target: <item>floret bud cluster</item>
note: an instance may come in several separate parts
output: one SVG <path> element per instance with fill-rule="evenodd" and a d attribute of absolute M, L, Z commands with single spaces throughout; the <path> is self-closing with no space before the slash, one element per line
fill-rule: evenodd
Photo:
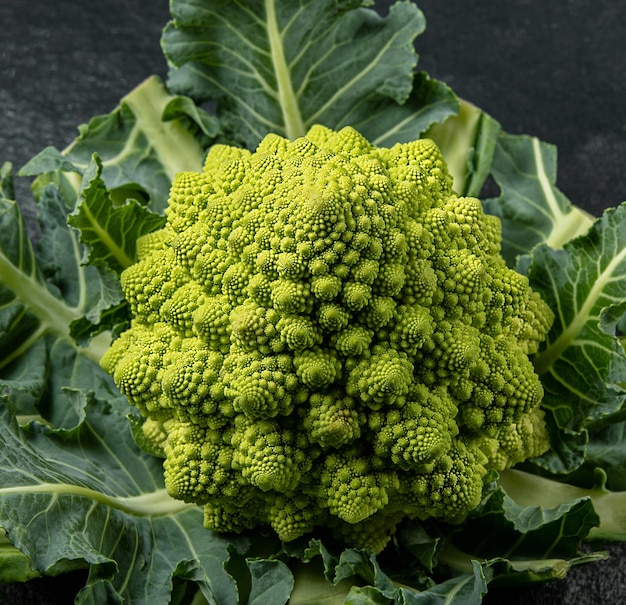
<path fill-rule="evenodd" d="M 272 527 L 283 540 L 291 540 L 320 526 L 329 526 L 352 545 L 381 549 L 402 518 L 461 520 L 479 503 L 488 470 L 505 468 L 544 451 L 549 445 L 541 414 L 542 387 L 530 361 L 551 326 L 552 314 L 523 276 L 508 268 L 500 255 L 499 219 L 484 213 L 479 199 L 457 196 L 439 148 L 428 138 L 379 149 L 350 127 L 337 131 L 314 125 L 305 137 L 292 141 L 268 134 L 254 152 L 220 144 L 210 148 L 203 171 L 180 173 L 172 184 L 165 228 L 139 242 L 140 260 L 122 274 L 122 286 L 133 315 L 132 326 L 116 341 L 102 363 L 129 401 L 141 411 L 164 459 L 166 487 L 174 497 L 204 505 L 206 526 L 219 531 L 239 531 L 259 525 Z"/>

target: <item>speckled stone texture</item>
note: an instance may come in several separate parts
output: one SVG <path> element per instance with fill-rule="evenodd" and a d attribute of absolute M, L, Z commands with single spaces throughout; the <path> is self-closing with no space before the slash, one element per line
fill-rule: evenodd
<path fill-rule="evenodd" d="M 626 199 L 626 3 L 614 0 L 512 0 L 506 2 L 454 0 L 420 0 L 428 24 L 426 33 L 418 38 L 419 68 L 448 83 L 459 95 L 487 110 L 508 132 L 533 134 L 559 147 L 559 186 L 572 201 L 595 214 Z M 98 0 L 90 3 L 76 0 L 0 0 L 0 162 L 11 160 L 17 169 L 47 144 L 63 148 L 76 136 L 76 126 L 95 115 L 109 112 L 123 95 L 150 74 L 166 75 L 166 65 L 160 50 L 160 31 L 169 17 L 167 0 Z M 626 602 L 626 546 L 612 546 L 608 561 L 573 570 L 564 581 L 543 586 L 490 592 L 484 603 L 515 605 L 618 605 Z M 0 602 L 14 605 L 70 605 L 85 579 L 81 571 L 66 577 L 38 580 L 25 585 L 0 586 Z M 27 181 L 17 185 L 18 196 L 25 201 L 29 194 Z M 25 202 L 28 220 L 33 221 L 33 209 Z M 376 2 L 383 13 L 391 2 Z"/>

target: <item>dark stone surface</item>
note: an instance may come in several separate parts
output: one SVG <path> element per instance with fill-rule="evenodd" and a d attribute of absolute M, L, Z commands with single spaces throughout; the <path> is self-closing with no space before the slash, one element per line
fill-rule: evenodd
<path fill-rule="evenodd" d="M 454 0 L 422 0 L 418 3 L 426 15 L 429 28 L 417 41 L 421 69 L 450 84 L 458 94 L 485 109 L 510 132 L 533 134 L 559 147 L 559 185 L 572 201 L 596 214 L 626 199 L 626 2 L 610 0 L 511 0 L 507 2 Z M 98 0 L 92 3 L 75 0 L 1 0 L 0 13 L 3 34 L 0 43 L 0 162 L 12 160 L 17 169 L 47 144 L 63 148 L 75 137 L 77 125 L 114 108 L 119 98 L 153 72 L 165 77 L 166 67 L 160 48 L 160 32 L 168 17 L 167 0 Z M 573 570 L 563 582 L 543 586 L 489 593 L 486 603 L 554 605 L 618 604 L 626 602 L 626 547 L 614 546 L 609 561 Z M 0 602 L 11 604 L 64 605 L 72 602 L 85 577 L 80 573 L 67 577 L 39 580 L 23 585 L 0 587 Z M 17 188 L 21 199 L 28 197 L 28 184 L 20 181 Z"/>

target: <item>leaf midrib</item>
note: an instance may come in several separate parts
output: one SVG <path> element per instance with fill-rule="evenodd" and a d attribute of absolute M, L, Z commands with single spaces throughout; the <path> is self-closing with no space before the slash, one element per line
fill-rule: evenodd
<path fill-rule="evenodd" d="M 585 233 L 593 221 L 583 212 L 573 206 L 565 210 L 558 203 L 554 189 L 549 179 L 541 151 L 541 144 L 538 138 L 532 137 L 532 147 L 538 181 L 548 206 L 549 211 L 552 218 L 552 228 L 545 238 L 545 243 L 554 248 L 561 248 L 563 244 L 577 236 Z"/>
<path fill-rule="evenodd" d="M 65 340 L 71 341 L 69 329 L 69 324 L 78 317 L 77 309 L 71 307 L 51 294 L 49 290 L 34 276 L 24 273 L 9 260 L 4 253 L 0 253 L 0 282 L 12 292 L 18 301 L 25 305 L 25 307 L 37 317 L 45 330 L 54 332 L 57 336 Z M 0 360 L 0 367 L 3 367 L 4 360 Z"/>
<path fill-rule="evenodd" d="M 626 247 L 611 260 L 604 270 L 599 273 L 582 305 L 567 326 L 555 340 L 540 354 L 535 357 L 534 364 L 536 372 L 540 375 L 548 371 L 570 345 L 588 320 L 594 306 L 619 265 L 626 259 Z"/>
<path fill-rule="evenodd" d="M 108 507 L 116 509 L 133 516 L 146 517 L 154 517 L 174 515 L 197 506 L 170 497 L 165 488 L 134 496 L 114 496 L 86 487 L 65 483 L 43 483 L 33 485 L 4 487 L 0 489 L 0 498 L 13 495 L 49 495 L 54 498 L 65 496 L 76 496 L 88 499 Z"/>
<path fill-rule="evenodd" d="M 82 205 L 82 209 L 90 225 L 92 230 L 97 236 L 100 241 L 123 269 L 131 266 L 134 262 L 114 240 L 106 228 L 101 225 L 97 217 L 93 214 L 89 205 L 85 200 Z"/>
<path fill-rule="evenodd" d="M 0 283 L 14 295 L 16 301 L 24 306 L 27 311 L 36 317 L 41 325 L 17 348 L 0 359 L 0 368 L 5 367 L 20 355 L 24 354 L 33 343 L 46 333 L 50 333 L 74 347 L 83 355 L 97 364 L 108 347 L 109 340 L 106 334 L 86 347 L 78 347 L 71 335 L 71 324 L 82 316 L 87 293 L 83 272 L 79 265 L 77 281 L 79 293 L 77 305 L 73 306 L 52 294 L 40 277 L 34 265 L 32 271 L 26 272 L 14 264 L 0 247 Z M 77 241 L 72 237 L 74 255 L 78 259 Z"/>
<path fill-rule="evenodd" d="M 304 122 L 301 115 L 298 100 L 294 90 L 290 72 L 285 56 L 282 37 L 278 25 L 276 13 L 275 0 L 265 0 L 265 7 L 268 39 L 272 61 L 276 77 L 279 104 L 281 109 L 287 138 L 293 140 L 306 134 Z"/>

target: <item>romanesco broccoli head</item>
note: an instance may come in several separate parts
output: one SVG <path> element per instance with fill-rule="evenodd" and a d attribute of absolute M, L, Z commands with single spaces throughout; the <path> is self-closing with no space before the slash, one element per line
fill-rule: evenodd
<path fill-rule="evenodd" d="M 351 127 L 336 131 L 317 125 L 295 142 L 269 134 L 254 152 L 224 145 L 211 147 L 202 173 L 180 173 L 173 182 L 165 227 L 138 242 L 140 260 L 122 274 L 122 286 L 133 315 L 131 327 L 115 342 L 101 363 L 147 420 L 146 436 L 164 456 L 165 483 L 172 496 L 205 506 L 205 525 L 221 532 L 261 526 L 272 527 L 282 540 L 291 540 L 320 526 L 330 527 L 351 545 L 382 549 L 402 518 L 461 520 L 480 502 L 484 481 L 491 469 L 503 469 L 547 450 L 548 440 L 540 409 L 542 387 L 530 361 L 551 325 L 552 314 L 523 276 L 508 268 L 500 255 L 499 220 L 484 213 L 479 199 L 456 196 L 441 153 L 430 139 L 378 149 Z"/>

